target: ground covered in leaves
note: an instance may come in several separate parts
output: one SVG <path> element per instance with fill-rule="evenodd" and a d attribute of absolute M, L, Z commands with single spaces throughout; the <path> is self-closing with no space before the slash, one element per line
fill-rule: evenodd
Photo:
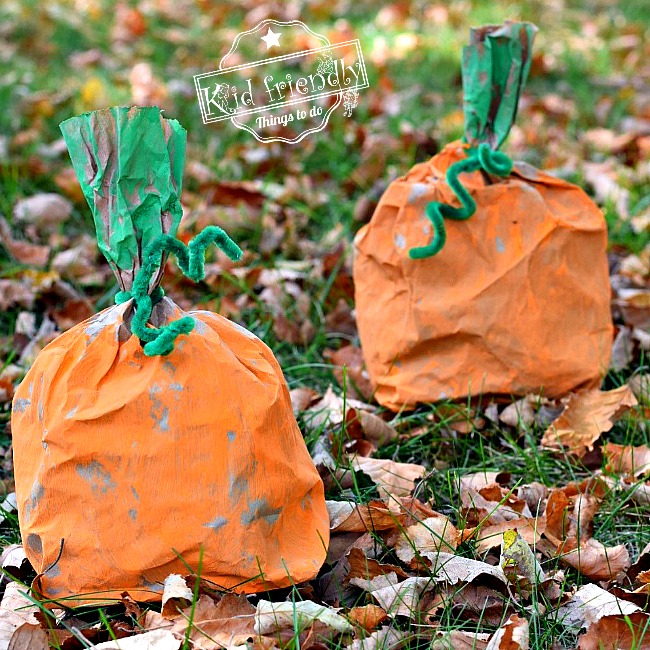
<path fill-rule="evenodd" d="M 241 646 L 272 647 L 425 648 L 650 648 L 650 466 L 647 353 L 650 348 L 650 25 L 644 1 L 589 0 L 509 3 L 505 0 L 393 3 L 357 1 L 191 3 L 187 0 L 142 0 L 137 3 L 72 0 L 43 3 L 6 1 L 0 9 L 1 114 L 0 157 L 0 473 L 4 486 L 2 534 L 4 543 L 0 642 L 1 648 L 103 647 L 200 648 Z M 248 327 L 270 345 L 284 369 L 298 421 L 326 487 L 333 536 L 327 561 L 317 579 L 289 590 L 250 597 L 220 594 L 194 576 L 173 576 L 166 582 L 163 607 L 138 605 L 126 593 L 120 605 L 48 612 L 21 587 L 34 577 L 20 548 L 12 480 L 10 406 L 14 389 L 41 349 L 57 335 L 112 303 L 117 286 L 96 247 L 89 214 L 57 127 L 60 121 L 85 110 L 130 103 L 159 105 L 189 129 L 181 235 L 186 241 L 206 224 L 222 225 L 246 251 L 243 263 L 234 265 L 215 255 L 200 286 L 186 282 L 169 261 L 164 287 L 181 307 L 214 310 Z M 463 405 L 438 404 L 395 415 L 377 407 L 362 363 L 354 316 L 350 242 L 391 180 L 462 133 L 459 56 L 470 26 L 508 18 L 530 20 L 539 26 L 531 77 L 506 149 L 509 154 L 582 185 L 604 210 L 610 231 L 610 264 L 616 337 L 610 371 L 601 388 L 554 400 L 531 395 L 514 402 L 475 400 Z M 263 145 L 235 127 L 202 125 L 191 75 L 214 69 L 236 34 L 267 18 L 300 19 L 333 42 L 360 38 L 371 80 L 351 120 L 335 112 L 326 131 L 295 145 Z"/>

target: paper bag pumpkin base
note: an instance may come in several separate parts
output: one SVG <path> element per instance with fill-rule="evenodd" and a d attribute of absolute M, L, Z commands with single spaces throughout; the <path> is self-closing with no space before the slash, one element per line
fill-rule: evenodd
<path fill-rule="evenodd" d="M 64 333 L 43 350 L 16 393 L 12 415 L 18 506 L 26 555 L 40 576 L 34 585 L 48 598 L 63 599 L 69 606 L 118 598 L 124 590 L 137 600 L 160 600 L 163 580 L 171 573 L 186 575 L 202 563 L 201 577 L 214 583 L 215 588 L 252 592 L 287 586 L 315 576 L 325 558 L 330 527 L 320 477 L 314 467 L 292 413 L 288 392 L 280 368 L 268 347 L 254 335 L 217 314 L 204 311 L 184 313 L 166 297 L 153 311 L 159 322 L 188 315 L 196 321 L 193 333 L 180 339 L 170 356 L 145 357 L 137 337 L 131 336 L 123 324 L 132 302 L 111 307 Z"/>
<path fill-rule="evenodd" d="M 448 167 L 466 156 L 464 144 L 453 142 L 429 161 L 414 166 L 407 175 L 394 181 L 383 195 L 370 223 L 359 231 L 355 240 L 354 278 L 357 320 L 366 366 L 376 389 L 375 398 L 389 409 L 413 408 L 416 404 L 488 394 L 522 395 L 533 392 L 555 397 L 584 386 L 597 386 L 608 368 L 613 330 L 610 311 L 610 288 L 606 254 L 607 232 L 602 212 L 579 187 L 519 163 L 508 178 L 489 184 L 479 171 L 460 177 L 477 203 L 476 213 L 466 221 L 446 220 L 447 244 L 436 256 L 415 260 L 408 257 L 410 248 L 426 245 L 432 238 L 432 226 L 424 211 L 429 201 L 459 205 L 444 179 Z"/>

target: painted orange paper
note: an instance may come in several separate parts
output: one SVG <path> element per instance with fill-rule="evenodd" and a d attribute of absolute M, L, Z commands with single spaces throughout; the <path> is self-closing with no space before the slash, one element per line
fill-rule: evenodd
<path fill-rule="evenodd" d="M 445 181 L 446 169 L 466 156 L 465 144 L 451 143 L 429 161 L 414 166 L 407 175 L 394 181 L 383 195 L 370 223 L 360 230 L 355 240 L 354 274 L 357 322 L 366 364 L 378 402 L 391 409 L 410 408 L 419 403 L 484 394 L 524 395 L 541 391 L 548 396 L 558 396 L 579 388 L 597 386 L 608 368 L 613 330 L 610 311 L 610 287 L 606 254 L 607 232 L 602 212 L 579 187 L 517 162 L 509 178 L 488 180 L 479 172 L 461 174 L 460 179 L 477 203 L 476 213 L 465 221 L 445 220 L 448 241 L 439 254 L 423 259 L 410 259 L 408 249 L 426 245 L 432 240 L 432 226 L 424 211 L 428 202 L 438 201 L 455 206 L 459 203 Z"/>
<path fill-rule="evenodd" d="M 219 588 L 250 592 L 285 586 L 315 577 L 325 557 L 329 535 L 329 521 L 321 482 L 293 416 L 288 391 L 280 369 L 270 349 L 253 334 L 217 314 L 204 311 L 184 313 L 166 297 L 155 308 L 151 321 L 158 326 L 187 314 L 195 320 L 194 331 L 178 340 L 170 356 L 145 357 L 138 339 L 127 328 L 132 311 L 132 300 L 107 309 L 63 334 L 43 350 L 14 396 L 12 420 L 17 499 L 24 546 L 29 560 L 40 575 L 34 585 L 44 596 L 74 604 L 118 598 L 124 590 L 137 600 L 161 600 L 164 579 L 171 573 L 189 574 L 186 563 L 196 572 L 202 555 L 202 576 Z"/>

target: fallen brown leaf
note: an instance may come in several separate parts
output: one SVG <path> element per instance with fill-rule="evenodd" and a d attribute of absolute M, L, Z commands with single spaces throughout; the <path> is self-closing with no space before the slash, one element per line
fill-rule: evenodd
<path fill-rule="evenodd" d="M 322 355 L 334 366 L 333 373 L 337 380 L 340 386 L 345 388 L 348 394 L 354 399 L 370 399 L 373 393 L 373 387 L 366 369 L 361 349 L 353 345 L 347 345 L 335 351 L 326 349 Z"/>
<path fill-rule="evenodd" d="M 169 630 L 154 630 L 147 632 L 120 639 L 116 641 L 113 640 L 93 645 L 93 648 L 101 650 L 176 650 L 180 647 L 181 639 L 176 638 Z"/>
<path fill-rule="evenodd" d="M 485 524 L 477 527 L 464 529 L 460 534 L 461 541 L 465 541 L 472 538 L 476 540 L 477 544 L 477 549 L 482 553 L 499 546 L 501 543 L 503 533 L 508 530 L 516 530 L 529 545 L 534 547 L 538 543 L 541 536 L 545 531 L 546 525 L 546 518 L 544 516 L 537 518 L 531 518 L 527 517 L 505 521 L 495 524 Z"/>
<path fill-rule="evenodd" d="M 319 401 L 308 409 L 305 413 L 305 418 L 307 426 L 311 429 L 317 429 L 327 425 L 334 427 L 340 424 L 344 421 L 344 409 L 347 414 L 347 409 L 353 408 L 358 412 L 359 410 L 374 411 L 373 407 L 360 401 L 353 399 L 346 399 L 336 394 L 330 385 L 325 394 Z"/>
<path fill-rule="evenodd" d="M 18 201 L 14 207 L 14 218 L 16 222 L 36 224 L 39 227 L 50 227 L 57 226 L 68 218 L 72 211 L 72 204 L 66 199 L 58 194 L 50 193 L 40 193 Z"/>
<path fill-rule="evenodd" d="M 563 412 L 547 429 L 544 434 L 541 443 L 542 447 L 553 449 L 564 449 L 569 453 L 582 457 L 589 451 L 593 449 L 594 444 L 600 437 L 602 433 L 610 430 L 616 420 L 632 407 L 636 405 L 637 401 L 629 386 L 625 385 L 611 391 L 589 390 L 571 395 Z"/>
<path fill-rule="evenodd" d="M 588 629 L 586 633 L 580 636 L 578 643 L 578 650 L 650 650 L 649 615 L 640 612 L 624 616 L 610 616 L 604 617 Z"/>
<path fill-rule="evenodd" d="M 401 568 L 394 565 L 381 563 L 374 559 L 366 557 L 365 553 L 359 548 L 352 548 L 346 557 L 350 567 L 347 577 L 348 581 L 354 578 L 363 578 L 367 580 L 371 580 L 380 575 L 385 575 L 392 573 L 403 579 L 409 577 Z"/>
<path fill-rule="evenodd" d="M 181 640 L 185 638 L 190 619 L 192 616 L 192 627 L 189 637 L 193 647 L 203 650 L 212 650 L 245 644 L 257 636 L 254 630 L 256 610 L 243 595 L 225 594 L 221 600 L 217 603 L 207 595 L 202 595 L 193 607 L 191 605 L 180 612 L 171 620 L 154 611 L 147 611 L 141 623 L 145 630 L 163 630 L 173 633 L 175 638 Z"/>
<path fill-rule="evenodd" d="M 619 445 L 614 443 L 607 443 L 604 448 L 604 453 L 607 460 L 606 471 L 620 474 L 622 473 L 637 477 L 641 476 L 650 472 L 650 447 L 647 445 L 636 446 L 638 447 Z"/>
<path fill-rule="evenodd" d="M 256 611 L 254 631 L 258 634 L 271 634 L 285 627 L 294 630 L 296 626 L 303 628 L 317 621 L 341 633 L 351 633 L 355 630 L 350 623 L 333 609 L 308 600 L 292 602 L 282 602 L 276 603 L 264 600 L 259 600 Z"/>
<path fill-rule="evenodd" d="M 388 424 L 381 418 L 373 413 L 363 410 L 358 410 L 353 407 L 348 409 L 346 416 L 346 426 L 349 435 L 354 428 L 359 427 L 361 435 L 372 444 L 376 449 L 389 442 L 396 440 L 399 435 L 395 428 Z"/>
<path fill-rule="evenodd" d="M 35 615 L 38 609 L 31 600 L 26 597 L 27 589 L 12 581 L 7 584 L 0 605 L 0 650 L 7 650 L 15 634 L 19 628 L 25 624 L 32 626 L 38 626 L 39 622 Z"/>
<path fill-rule="evenodd" d="M 438 632 L 435 639 L 431 642 L 430 650 L 485 650 L 489 641 L 490 635 L 486 633 L 478 633 L 460 630 L 452 630 L 445 632 Z"/>
<path fill-rule="evenodd" d="M 402 616 L 414 619 L 418 613 L 418 604 L 421 596 L 425 589 L 433 586 L 432 581 L 426 577 L 410 577 L 400 582 L 396 582 L 388 584 L 377 589 L 369 589 L 370 594 L 390 617 Z M 359 585 L 359 578 L 353 583 Z"/>
<path fill-rule="evenodd" d="M 630 565 L 629 553 L 623 544 L 613 547 L 606 547 L 601 542 L 592 538 L 579 544 L 575 538 L 571 538 L 557 551 L 562 562 L 571 566 L 587 577 L 593 580 L 613 580 L 621 573 L 627 570 Z"/>
<path fill-rule="evenodd" d="M 451 553 L 455 552 L 458 542 L 458 531 L 445 515 L 438 515 L 426 519 L 402 530 L 394 543 L 394 549 L 398 558 L 406 564 L 418 563 L 418 556 L 425 557 L 434 562 L 440 551 Z"/>
<path fill-rule="evenodd" d="M 483 584 L 465 583 L 462 587 L 439 585 L 443 608 L 451 607 L 452 611 L 462 612 L 463 618 L 478 623 L 485 623 L 489 625 L 498 627 L 503 621 L 508 607 L 508 602 L 503 593 Z"/>
<path fill-rule="evenodd" d="M 48 650 L 48 638 L 44 629 L 39 625 L 35 625 L 27 623 L 23 623 L 13 634 L 7 650 Z"/>
<path fill-rule="evenodd" d="M 4 217 L 0 216 L 0 242 L 17 262 L 24 264 L 39 267 L 44 267 L 47 263 L 51 250 L 49 246 L 35 244 L 15 239 L 12 236 L 10 228 Z"/>
<path fill-rule="evenodd" d="M 388 459 L 379 459 L 356 456 L 350 460 L 352 467 L 357 471 L 361 471 L 369 476 L 377 486 L 381 495 L 391 498 L 410 495 L 415 487 L 415 482 L 423 477 L 426 473 L 426 468 L 418 464 L 396 462 Z"/>
<path fill-rule="evenodd" d="M 491 483 L 482 487 L 478 490 L 471 488 L 464 489 L 461 480 L 461 494 L 462 514 L 468 526 L 474 526 L 490 524 L 495 524 L 518 519 L 522 517 L 533 517 L 525 501 L 517 497 L 512 490 L 502 487 L 496 483 Z"/>
<path fill-rule="evenodd" d="M 318 398 L 318 394 L 315 390 L 304 387 L 301 387 L 290 390 L 290 398 L 294 415 L 298 415 L 300 412 L 304 411 Z"/>
<path fill-rule="evenodd" d="M 329 312 L 325 318 L 325 324 L 326 332 L 353 337 L 357 335 L 357 327 L 353 309 L 348 300 L 340 297 L 334 309 Z"/>
<path fill-rule="evenodd" d="M 403 524 L 406 515 L 389 509 L 387 505 L 381 501 L 372 501 L 367 504 L 358 504 L 354 502 L 344 501 L 336 502 L 327 500 L 326 504 L 330 518 L 330 526 L 332 533 L 347 532 L 359 532 L 389 530 L 396 528 Z"/>
<path fill-rule="evenodd" d="M 370 604 L 365 606 L 352 608 L 346 615 L 349 620 L 355 625 L 360 627 L 369 632 L 373 630 L 388 618 L 386 612 L 380 607 L 373 604 Z"/>
<path fill-rule="evenodd" d="M 529 646 L 529 624 L 525 619 L 513 614 L 503 626 L 499 628 L 490 639 L 485 650 L 528 650 Z"/>
<path fill-rule="evenodd" d="M 567 536 L 582 540 L 586 540 L 592 536 L 593 528 L 593 520 L 600 506 L 600 500 L 591 494 L 580 494 L 575 496 L 573 507 L 573 511 L 569 519 L 569 527 Z"/>
<path fill-rule="evenodd" d="M 623 600 L 594 584 L 589 584 L 582 587 L 571 597 L 569 601 L 558 609 L 558 620 L 565 626 L 578 629 L 587 628 L 604 617 L 616 615 L 627 615 L 641 611 L 640 607 L 630 602 Z"/>
<path fill-rule="evenodd" d="M 409 640 L 409 636 L 404 632 L 388 626 L 384 626 L 363 639 L 354 640 L 351 645 L 347 646 L 346 650 L 397 650 L 407 644 Z"/>
<path fill-rule="evenodd" d="M 164 587 L 162 599 L 162 615 L 166 618 L 174 618 L 178 616 L 179 611 L 189 606 L 193 599 L 193 591 L 188 586 L 185 580 L 182 576 L 175 574 L 171 574 L 164 580 Z"/>
<path fill-rule="evenodd" d="M 436 582 L 445 582 L 454 585 L 460 582 L 466 583 L 470 583 L 477 579 L 479 576 L 495 578 L 501 583 L 506 584 L 506 579 L 502 569 L 498 566 L 493 566 L 483 562 L 442 552 L 440 552 L 432 563 L 429 573 L 432 579 Z"/>
<path fill-rule="evenodd" d="M 535 395 L 528 395 L 523 398 L 507 406 L 499 415 L 499 420 L 506 425 L 517 428 L 521 426 L 531 426 L 535 420 L 535 411 L 534 407 L 539 403 L 539 397 Z"/>
<path fill-rule="evenodd" d="M 5 279 L 0 279 L 0 311 L 6 311 L 12 306 L 19 305 L 28 309 L 32 307 L 35 299 L 35 295 L 33 289 L 28 283 L 21 280 Z"/>
<path fill-rule="evenodd" d="M 510 479 L 510 474 L 502 472 L 490 471 L 486 471 L 480 472 L 466 474 L 460 477 L 460 485 L 461 491 L 473 490 L 477 492 L 488 485 L 497 484 L 503 486 L 507 485 Z"/>

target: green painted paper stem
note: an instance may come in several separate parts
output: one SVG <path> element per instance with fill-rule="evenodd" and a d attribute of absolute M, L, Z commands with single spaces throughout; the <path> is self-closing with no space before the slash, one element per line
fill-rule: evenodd
<path fill-rule="evenodd" d="M 533 24 L 506 21 L 503 25 L 488 25 L 470 30 L 470 43 L 463 49 L 462 66 L 464 128 L 464 139 L 474 147 L 485 141 L 494 149 L 498 149 L 506 138 L 515 120 L 520 96 L 531 67 L 533 39 L 537 29 Z"/>
<path fill-rule="evenodd" d="M 159 108 L 133 106 L 108 108 L 79 115 L 62 122 L 60 128 L 68 148 L 73 166 L 85 197 L 92 211 L 99 247 L 115 274 L 122 290 L 129 290 L 141 263 L 140 256 L 148 244 L 161 234 L 175 235 L 182 216 L 182 209 L 180 201 L 186 142 L 186 130 L 175 120 L 163 118 Z M 152 288 L 161 280 L 158 276 L 153 279 Z"/>

